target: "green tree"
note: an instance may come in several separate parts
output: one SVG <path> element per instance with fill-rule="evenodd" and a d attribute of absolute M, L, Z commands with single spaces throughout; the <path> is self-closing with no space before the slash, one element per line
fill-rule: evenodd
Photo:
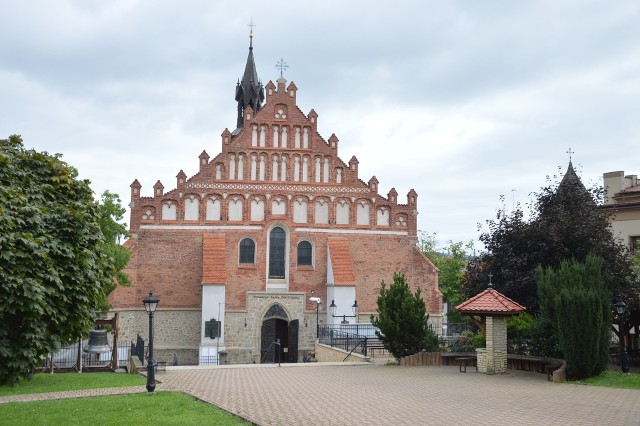
<path fill-rule="evenodd" d="M 602 258 L 588 255 L 584 263 L 575 260 L 563 261 L 557 269 L 539 267 L 536 271 L 540 304 L 540 314 L 551 326 L 558 336 L 561 350 L 567 363 L 567 376 L 572 379 L 582 379 L 596 375 L 606 369 L 609 357 L 611 313 L 610 303 L 611 295 L 608 289 L 608 274 L 604 271 Z"/>
<path fill-rule="evenodd" d="M 607 215 L 599 208 L 602 198 L 602 188 L 586 189 L 570 164 L 564 176 L 558 185 L 548 185 L 534 195 L 527 215 L 519 205 L 512 212 L 507 212 L 505 207 L 498 210 L 496 220 L 487 221 L 488 231 L 481 234 L 480 239 L 486 250 L 480 257 L 470 262 L 463 280 L 463 288 L 467 296 L 472 296 L 485 289 L 489 272 L 493 274 L 494 288 L 526 307 L 528 312 L 536 313 L 538 309 L 538 297 L 534 271 L 538 266 L 558 268 L 562 261 L 574 258 L 579 261 L 584 261 L 588 254 L 592 253 L 604 259 L 605 271 L 613 277 L 610 283 L 612 293 L 621 296 L 632 306 L 638 306 L 639 284 L 632 279 L 630 260 L 625 247 L 614 238 Z"/>
<path fill-rule="evenodd" d="M 104 236 L 104 245 L 101 251 L 110 258 L 112 267 L 111 273 L 114 279 L 108 293 L 114 290 L 117 285 L 130 286 L 131 282 L 129 278 L 123 270 L 127 265 L 131 256 L 131 251 L 119 243 L 122 239 L 130 236 L 126 228 L 126 224 L 121 223 L 126 210 L 122 205 L 118 194 L 112 193 L 107 190 L 102 195 L 98 207 L 100 218 L 100 228 Z"/>
<path fill-rule="evenodd" d="M 430 259 L 440 271 L 438 278 L 438 282 L 439 288 L 443 295 L 443 302 L 448 302 L 454 307 L 462 302 L 466 299 L 463 291 L 462 282 L 470 254 L 473 249 L 473 242 L 466 243 L 449 241 L 443 249 L 438 250 L 437 246 L 436 233 L 430 234 L 421 231 L 419 234 L 418 246 L 422 253 Z M 456 323 L 468 320 L 456 311 L 451 310 L 447 314 L 449 320 Z"/>
<path fill-rule="evenodd" d="M 380 294 L 377 299 L 377 316 L 371 315 L 371 323 L 379 329 L 376 334 L 390 354 L 398 360 L 404 356 L 413 354 L 422 350 L 435 350 L 438 346 L 438 337 L 429 326 L 425 303 L 421 296 L 420 288 L 413 295 L 403 274 L 394 273 L 393 282 L 388 289 L 383 279 L 381 286 Z"/>
<path fill-rule="evenodd" d="M 46 354 L 75 339 L 89 330 L 101 308 L 106 305 L 107 292 L 111 285 L 113 265 L 110 258 L 102 253 L 104 238 L 99 225 L 100 214 L 87 180 L 78 180 L 76 169 L 62 161 L 59 156 L 25 149 L 20 136 L 12 136 L 0 143 L 0 384 L 10 384 L 34 368 Z"/>

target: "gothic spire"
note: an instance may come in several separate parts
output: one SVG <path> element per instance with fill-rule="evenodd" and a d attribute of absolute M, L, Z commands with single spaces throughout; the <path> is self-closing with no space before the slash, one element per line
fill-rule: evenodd
<path fill-rule="evenodd" d="M 244 112 L 247 107 L 251 107 L 256 112 L 260 109 L 264 100 L 264 89 L 258 78 L 255 64 L 253 56 L 253 27 L 255 26 L 252 22 L 248 25 L 251 29 L 249 36 L 250 40 L 249 52 L 242 81 L 237 83 L 235 100 L 238 102 L 238 107 L 237 128 L 242 128 L 244 123 Z"/>

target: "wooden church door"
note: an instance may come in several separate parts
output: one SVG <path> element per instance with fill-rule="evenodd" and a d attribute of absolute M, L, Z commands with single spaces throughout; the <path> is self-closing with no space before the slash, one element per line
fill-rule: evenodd
<path fill-rule="evenodd" d="M 281 362 L 298 363 L 298 342 L 299 320 L 293 320 L 288 323 L 284 320 L 276 318 L 271 318 L 263 321 L 262 327 L 261 346 L 261 363 L 269 363 L 278 362 L 278 353 L 275 351 L 280 351 L 280 358 Z M 280 339 L 281 347 L 273 343 Z M 287 347 L 287 353 L 284 353 L 284 347 Z"/>
<path fill-rule="evenodd" d="M 273 343 L 276 339 L 276 318 L 271 318 L 263 321 L 262 325 L 261 334 L 261 354 L 260 363 L 272 363 L 274 359 L 275 352 L 275 348 Z"/>
<path fill-rule="evenodd" d="M 298 363 L 298 340 L 299 324 L 299 320 L 296 319 L 289 322 L 288 327 L 288 357 L 287 362 L 292 363 Z"/>

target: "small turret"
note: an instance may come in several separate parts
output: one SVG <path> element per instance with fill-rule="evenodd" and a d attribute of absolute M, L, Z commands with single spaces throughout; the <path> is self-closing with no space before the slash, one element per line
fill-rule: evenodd
<path fill-rule="evenodd" d="M 232 135 L 228 128 L 224 128 L 226 129 L 222 132 L 221 137 L 223 146 L 223 150 L 225 146 L 228 145 L 231 139 Z"/>
<path fill-rule="evenodd" d="M 371 192 L 377 194 L 378 190 L 378 184 L 379 182 L 376 176 L 371 176 L 373 177 L 369 180 L 368 184 Z"/>
<path fill-rule="evenodd" d="M 130 186 L 131 190 L 131 196 L 132 200 L 140 197 L 140 193 L 141 185 L 137 179 L 135 179 Z"/>
<path fill-rule="evenodd" d="M 161 197 L 163 194 L 164 187 L 160 180 L 159 179 L 153 187 L 154 189 L 154 197 Z"/>
<path fill-rule="evenodd" d="M 186 184 L 187 176 L 183 170 L 181 169 L 177 175 L 176 174 L 177 184 L 177 188 L 180 189 L 184 188 Z"/>
<path fill-rule="evenodd" d="M 349 161 L 349 168 L 354 174 L 355 172 L 355 177 L 357 180 L 358 176 L 358 166 L 359 162 L 356 157 L 355 154 Z"/>
<path fill-rule="evenodd" d="M 206 151 L 207 150 L 203 150 L 203 151 L 199 156 L 199 165 L 201 172 L 208 163 L 208 161 L 210 157 Z"/>
<path fill-rule="evenodd" d="M 296 102 L 297 86 L 295 85 L 293 81 L 287 86 L 287 89 L 286 89 L 289 96 L 293 101 L 294 105 Z"/>
<path fill-rule="evenodd" d="M 334 132 L 329 138 L 328 140 L 330 147 L 337 150 L 339 140 L 335 134 Z"/>
<path fill-rule="evenodd" d="M 313 108 L 309 113 L 308 116 L 308 118 L 312 125 L 313 130 L 317 130 L 317 123 L 318 115 Z"/>
<path fill-rule="evenodd" d="M 391 203 L 397 204 L 397 196 L 398 194 L 395 188 L 391 188 L 387 196 L 387 200 Z"/>
<path fill-rule="evenodd" d="M 408 205 L 412 206 L 416 206 L 417 202 L 417 199 L 418 195 L 414 189 L 411 189 L 407 195 L 407 199 Z"/>

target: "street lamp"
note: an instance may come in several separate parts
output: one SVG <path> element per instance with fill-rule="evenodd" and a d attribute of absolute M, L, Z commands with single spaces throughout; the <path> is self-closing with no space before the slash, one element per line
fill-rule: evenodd
<path fill-rule="evenodd" d="M 337 310 L 337 306 L 334 301 L 333 299 L 329 307 L 331 315 L 335 318 L 338 317 L 343 317 L 342 324 L 346 324 L 350 323 L 346 320 L 347 317 L 352 318 L 356 318 L 358 317 L 359 307 L 356 300 L 352 306 L 352 309 L 353 315 L 335 315 L 335 314 Z"/>
<path fill-rule="evenodd" d="M 319 297 L 310 297 L 310 301 L 314 303 L 316 303 L 316 338 L 319 338 L 319 307 L 321 303 L 321 298 Z"/>
<path fill-rule="evenodd" d="M 621 369 L 623 373 L 629 373 L 628 356 L 626 349 L 625 340 L 624 318 L 625 314 L 626 304 L 621 300 L 615 304 L 616 310 L 619 315 L 619 328 L 621 347 L 621 353 L 620 357 L 621 361 Z"/>
<path fill-rule="evenodd" d="M 149 394 L 153 394 L 156 386 L 155 381 L 153 351 L 153 339 L 154 335 L 153 330 L 153 317 L 159 302 L 158 298 L 150 292 L 143 300 L 143 302 L 145 309 L 149 315 L 149 344 L 148 349 L 147 372 L 147 383 L 146 387 Z"/>

